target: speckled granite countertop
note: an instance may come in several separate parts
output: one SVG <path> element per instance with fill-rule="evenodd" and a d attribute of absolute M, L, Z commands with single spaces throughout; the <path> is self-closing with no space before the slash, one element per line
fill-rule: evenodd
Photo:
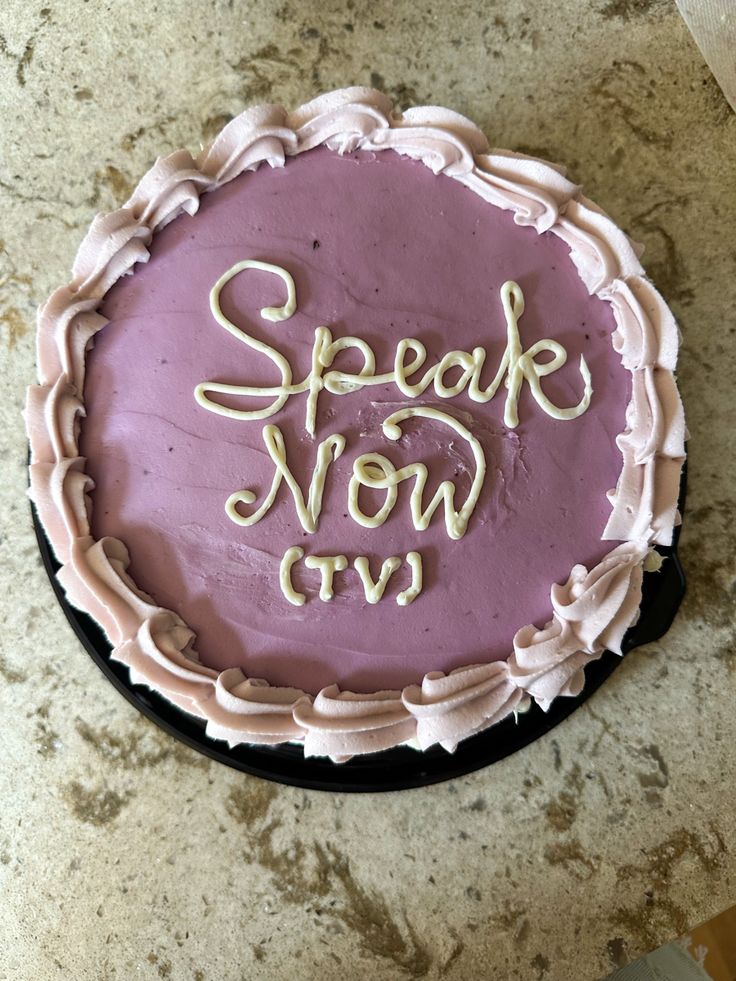
<path fill-rule="evenodd" d="M 594 979 L 736 900 L 736 651 L 734 647 L 734 373 L 736 354 L 736 117 L 730 112 L 670 0 L 603 0 L 422 3 L 148 3 L 8 0 L 0 13 L 0 354 L 7 391 L 0 408 L 1 505 L 0 774 L 0 978 L 15 979 L 337 979 L 359 973 L 384 978 Z M 381 86 L 402 104 L 436 102 L 464 112 L 486 129 L 492 142 L 567 162 L 572 176 L 646 248 L 646 266 L 679 317 L 684 336 L 680 376 L 691 431 L 690 498 L 681 551 L 690 576 L 690 594 L 666 640 L 633 653 L 597 695 L 546 739 L 484 772 L 426 790 L 383 796 L 351 797 L 307 793 L 240 776 L 189 751 L 137 716 L 82 651 L 55 602 L 37 553 L 24 494 L 26 446 L 19 414 L 26 385 L 34 376 L 33 309 L 66 274 L 92 213 L 120 203 L 157 153 L 183 145 L 195 147 L 250 101 L 295 103 L 346 82 Z"/>

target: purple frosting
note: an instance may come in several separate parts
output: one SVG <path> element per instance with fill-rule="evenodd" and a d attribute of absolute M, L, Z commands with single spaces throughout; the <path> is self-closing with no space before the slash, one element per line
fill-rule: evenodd
<path fill-rule="evenodd" d="M 132 577 L 161 604 L 179 612 L 198 634 L 197 648 L 204 663 L 219 670 L 240 665 L 247 675 L 315 693 L 334 681 L 343 689 L 370 691 L 420 682 L 426 672 L 508 657 L 517 628 L 550 620 L 550 584 L 566 580 L 574 564 L 596 565 L 614 544 L 600 539 L 611 510 L 605 492 L 614 487 L 622 465 L 615 438 L 623 429 L 631 382 L 612 346 L 613 317 L 609 305 L 587 293 L 560 238 L 522 226 L 459 183 L 392 152 L 340 156 L 321 148 L 288 160 L 285 168 L 244 174 L 204 199 L 196 216 L 181 216 L 153 238 L 150 261 L 110 290 L 101 311 L 109 320 L 88 359 L 82 449 L 93 477 L 93 534 L 120 537 L 130 548 Z M 209 308 L 209 289 L 222 274 L 242 259 L 259 259 L 288 268 L 296 283 L 298 312 L 284 323 L 268 324 L 257 311 L 284 302 L 284 286 L 270 274 L 247 270 L 224 288 L 222 310 L 234 322 L 287 355 L 297 382 L 308 372 L 314 328 L 326 324 L 335 336 L 356 335 L 376 352 L 377 372 L 391 370 L 395 345 L 403 337 L 419 338 L 429 351 L 425 369 L 453 349 L 486 348 L 485 385 L 493 378 L 505 346 L 505 323 L 498 290 L 507 279 L 516 280 L 523 289 L 527 308 L 519 323 L 524 349 L 543 337 L 559 341 L 569 353 L 566 367 L 542 381 L 546 394 L 560 406 L 575 405 L 583 394 L 578 362 L 582 352 L 592 372 L 593 396 L 589 410 L 575 421 L 554 421 L 539 408 L 525 385 L 519 403 L 520 425 L 512 431 L 503 426 L 504 388 L 488 404 L 475 404 L 465 394 L 441 401 L 431 388 L 412 404 L 432 405 L 461 419 L 483 444 L 488 468 L 481 497 L 462 540 L 449 540 L 440 508 L 425 532 L 415 531 L 409 513 L 410 481 L 401 485 L 397 505 L 382 528 L 362 529 L 347 514 L 347 491 L 354 458 L 365 452 L 380 452 L 398 466 L 422 460 L 430 469 L 425 504 L 443 478 L 455 480 L 458 508 L 468 494 L 473 465 L 468 447 L 442 427 L 422 420 L 406 423 L 398 444 L 381 435 L 380 422 L 407 401 L 393 384 L 338 396 L 320 393 L 315 440 L 304 431 L 305 395 L 293 396 L 277 415 L 260 422 L 214 416 L 196 403 L 192 390 L 202 381 L 269 385 L 279 382 L 273 363 L 235 340 L 215 322 Z M 283 429 L 290 468 L 306 492 L 318 441 L 338 431 L 346 437 L 346 450 L 328 473 L 319 529 L 311 536 L 304 533 L 284 484 L 271 511 L 253 527 L 238 527 L 225 515 L 224 502 L 237 489 L 252 488 L 261 502 L 274 473 L 260 434 L 268 421 Z M 402 609 L 394 600 L 411 579 L 406 563 L 392 578 L 381 602 L 370 606 L 353 567 L 336 576 L 333 602 L 318 600 L 319 574 L 296 565 L 293 584 L 309 596 L 303 607 L 289 605 L 278 586 L 281 555 L 294 544 L 310 554 L 368 555 L 376 579 L 383 559 L 418 549 L 424 560 L 424 590 L 415 602 Z M 334 366 L 357 371 L 360 361 L 347 351 Z M 363 494 L 364 510 L 374 511 L 384 496 Z M 231 404 L 250 409 L 267 403 L 245 400 Z"/>

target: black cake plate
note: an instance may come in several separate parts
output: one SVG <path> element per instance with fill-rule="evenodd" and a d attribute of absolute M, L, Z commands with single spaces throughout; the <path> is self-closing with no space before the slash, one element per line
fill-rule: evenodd
<path fill-rule="evenodd" d="M 238 770 L 281 783 L 317 790 L 344 792 L 376 792 L 414 788 L 465 775 L 507 757 L 552 730 L 598 689 L 622 659 L 609 651 L 585 668 L 586 680 L 583 692 L 576 697 L 558 697 L 545 714 L 536 704 L 515 719 L 511 716 L 478 735 L 465 739 L 452 754 L 436 746 L 422 753 L 404 746 L 355 758 L 337 765 L 326 758 L 304 758 L 302 746 L 289 744 L 276 747 L 240 745 L 230 749 L 226 743 L 206 737 L 204 721 L 189 715 L 145 687 L 131 683 L 126 666 L 111 659 L 111 646 L 95 621 L 69 604 L 55 574 L 60 569 L 34 508 L 34 526 L 43 562 L 55 593 L 71 625 L 89 655 L 118 690 L 139 711 L 172 736 L 209 757 Z M 623 654 L 663 636 L 672 623 L 685 592 L 685 577 L 677 551 L 679 528 L 670 547 L 656 547 L 665 560 L 660 572 L 644 574 L 641 616 L 636 625 L 627 632 L 622 645 Z M 679 505 L 681 514 L 685 503 L 686 474 L 683 470 Z"/>

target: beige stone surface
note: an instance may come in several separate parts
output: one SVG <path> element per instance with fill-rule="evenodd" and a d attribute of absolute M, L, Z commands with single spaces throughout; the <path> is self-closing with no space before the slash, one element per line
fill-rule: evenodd
<path fill-rule="evenodd" d="M 344 977 L 555 980 L 595 978 L 730 904 L 736 897 L 736 651 L 734 647 L 734 369 L 736 365 L 736 122 L 669 0 L 454 2 L 286 3 L 6 0 L 0 9 L 0 353 L 4 382 L 1 416 L 0 655 L 0 979 L 340 979 Z M 689 506 L 682 544 L 691 590 L 667 638 L 631 654 L 598 694 L 552 734 L 496 766 L 434 788 L 383 796 L 324 795 L 272 785 L 210 763 L 155 729 L 116 693 L 72 636 L 40 564 L 25 497 L 26 449 L 19 409 L 34 372 L 33 309 L 66 275 L 92 213 L 118 205 L 157 154 L 184 145 L 194 148 L 249 102 L 266 99 L 294 105 L 321 90 L 349 83 L 378 84 L 404 104 L 437 102 L 465 113 L 485 127 L 493 142 L 564 161 L 589 194 L 646 247 L 647 267 L 681 321 L 684 340 L 679 376 L 692 432 Z"/>

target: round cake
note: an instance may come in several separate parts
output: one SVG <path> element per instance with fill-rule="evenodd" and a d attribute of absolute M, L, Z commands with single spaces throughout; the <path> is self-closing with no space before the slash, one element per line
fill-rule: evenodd
<path fill-rule="evenodd" d="M 638 616 L 643 569 L 658 565 L 652 546 L 671 543 L 684 450 L 684 418 L 674 379 L 678 337 L 672 314 L 642 272 L 635 245 L 552 164 L 490 147 L 480 130 L 454 111 L 432 107 L 397 113 L 383 94 L 357 87 L 322 96 L 292 113 L 273 105 L 252 108 L 233 120 L 195 161 L 185 150 L 158 160 L 122 209 L 95 220 L 77 255 L 71 284 L 56 291 L 38 313 L 39 384 L 28 390 L 27 421 L 32 450 L 31 495 L 57 557 L 67 599 L 99 622 L 130 676 L 206 722 L 208 736 L 233 744 L 303 742 L 305 753 L 340 760 L 405 744 L 447 748 L 530 705 L 581 692 L 586 664 L 620 643 Z"/>

